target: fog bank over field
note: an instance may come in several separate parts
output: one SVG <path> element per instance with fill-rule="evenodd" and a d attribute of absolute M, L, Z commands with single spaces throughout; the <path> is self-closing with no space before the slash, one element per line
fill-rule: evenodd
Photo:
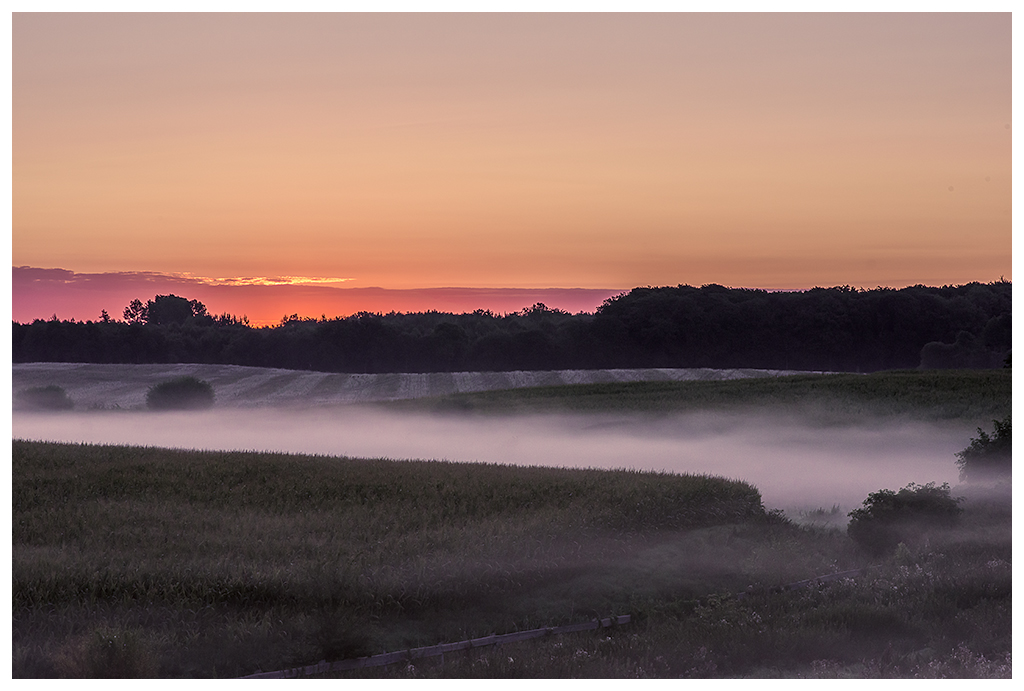
<path fill-rule="evenodd" d="M 219 365 L 113 365 L 58 363 L 16 364 L 13 369 L 14 393 L 36 386 L 60 385 L 76 405 L 72 412 L 13 411 L 13 437 L 19 439 L 221 450 L 247 450 L 402 459 L 424 459 L 550 466 L 616 468 L 711 474 L 748 481 L 758 487 L 770 508 L 858 507 L 868 493 L 883 488 L 897 489 L 911 482 L 958 482 L 954 454 L 964 448 L 975 428 L 966 422 L 870 422 L 824 425 L 801 412 L 759 409 L 663 414 L 616 412 L 483 415 L 383 409 L 374 402 L 516 387 L 598 382 L 720 380 L 781 375 L 785 372 L 762 370 L 667 369 L 409 374 L 339 374 Z M 145 410 L 145 393 L 151 385 L 184 374 L 210 381 L 216 392 L 216 407 L 202 412 L 152 412 Z"/>
<path fill-rule="evenodd" d="M 13 436 L 20 439 L 222 450 L 248 450 L 403 459 L 422 459 L 570 467 L 629 468 L 687 473 L 705 473 L 748 481 L 760 489 L 768 508 L 811 509 L 839 504 L 847 510 L 859 506 L 868 493 L 883 488 L 897 489 L 911 482 L 958 482 L 954 454 L 964 447 L 970 431 L 961 424 L 916 423 L 866 426 L 815 426 L 796 418 L 752 413 L 688 413 L 657 417 L 634 414 L 572 414 L 481 416 L 384 411 L 354 405 L 301 410 L 284 408 L 218 409 L 203 412 L 87 411 L 58 414 L 14 412 Z"/>

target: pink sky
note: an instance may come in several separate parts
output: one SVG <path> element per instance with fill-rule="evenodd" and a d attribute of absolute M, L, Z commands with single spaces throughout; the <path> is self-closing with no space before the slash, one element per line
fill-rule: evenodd
<path fill-rule="evenodd" d="M 590 289 L 615 292 L 637 286 L 717 283 L 737 287 L 797 289 L 841 284 L 859 287 L 956 284 L 1011 278 L 1011 14 L 954 14 L 129 14 L 13 14 L 12 125 L 12 265 L 118 276 L 142 273 L 227 279 L 290 276 L 344 279 L 343 288 Z M 274 296 L 263 313 L 321 312 L 420 303 L 429 293 L 405 293 L 402 304 L 376 293 L 321 288 L 317 290 L 195 287 L 187 297 L 208 300 L 214 310 L 254 314 L 252 295 Z M 15 319 L 62 315 L 94 319 L 97 305 L 73 282 L 46 293 L 15 283 Z M 104 309 L 121 309 L 119 292 Z"/>
<path fill-rule="evenodd" d="M 103 309 L 113 319 L 120 319 L 124 308 L 132 299 L 149 300 L 156 295 L 174 294 L 203 302 L 212 314 L 230 313 L 239 317 L 246 316 L 254 326 L 278 324 L 285 315 L 312 317 L 348 315 L 359 311 L 380 312 L 419 312 L 431 310 L 461 313 L 484 309 L 500 314 L 514 312 L 537 303 L 570 312 L 592 312 L 606 299 L 622 292 L 618 290 L 594 289 L 433 288 L 396 290 L 375 287 L 355 288 L 315 285 L 254 285 L 213 283 L 192 278 L 140 272 L 80 274 L 64 270 L 15 267 L 13 271 L 13 319 L 22 323 L 51 318 L 97 321 Z"/>

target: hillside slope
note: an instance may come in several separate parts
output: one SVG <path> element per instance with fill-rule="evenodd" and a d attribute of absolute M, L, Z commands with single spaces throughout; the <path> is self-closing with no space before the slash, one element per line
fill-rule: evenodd
<path fill-rule="evenodd" d="M 271 405 L 314 406 L 407 399 L 527 387 L 578 384 L 651 381 L 726 380 L 746 378 L 783 376 L 798 373 L 778 370 L 734 369 L 621 369 L 489 372 L 356 374 L 343 374 L 228 365 L 177 364 L 129 365 L 66 363 L 21 363 L 13 365 L 12 389 L 15 393 L 34 387 L 56 385 L 65 389 L 77 408 L 114 408 L 127 409 L 144 406 L 146 391 L 154 384 L 177 376 L 190 375 L 210 382 L 216 391 L 216 407 L 258 407 Z"/>

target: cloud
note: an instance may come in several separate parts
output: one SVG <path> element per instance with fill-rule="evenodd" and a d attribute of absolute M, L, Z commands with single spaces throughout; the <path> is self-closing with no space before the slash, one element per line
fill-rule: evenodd
<path fill-rule="evenodd" d="M 264 276 L 250 277 L 211 278 L 205 277 L 193 277 L 188 274 L 179 274 L 178 275 L 188 277 L 204 285 L 226 285 L 230 286 L 263 285 L 275 286 L 280 285 L 331 285 L 340 284 L 355 279 L 349 278 L 323 277 L 285 276 L 268 277 Z"/>
<path fill-rule="evenodd" d="M 59 268 L 41 268 L 26 266 L 12 267 L 12 277 L 14 285 L 39 284 L 55 284 L 97 288 L 119 287 L 127 284 L 150 283 L 159 284 L 226 286 L 267 285 L 334 285 L 353 280 L 352 278 L 292 276 L 263 276 L 218 278 L 198 276 L 185 272 L 172 272 L 168 273 L 139 271 L 92 273 L 79 273 Z"/>

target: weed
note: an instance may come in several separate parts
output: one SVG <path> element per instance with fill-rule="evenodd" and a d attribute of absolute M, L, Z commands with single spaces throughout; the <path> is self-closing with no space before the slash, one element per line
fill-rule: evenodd
<path fill-rule="evenodd" d="M 834 504 L 829 510 L 822 507 L 812 510 L 801 510 L 797 512 L 796 522 L 809 527 L 821 529 L 834 529 L 839 528 L 846 524 L 848 516 L 844 514 L 839 504 Z"/>

